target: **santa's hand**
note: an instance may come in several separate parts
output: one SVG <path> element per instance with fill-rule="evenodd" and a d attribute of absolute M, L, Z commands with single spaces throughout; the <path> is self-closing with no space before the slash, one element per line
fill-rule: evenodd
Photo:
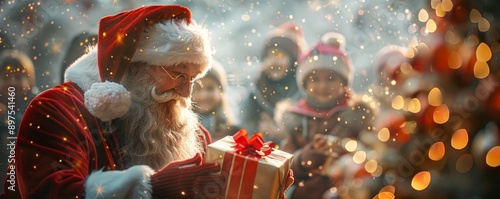
<path fill-rule="evenodd" d="M 194 198 L 196 189 L 195 186 L 197 179 L 201 178 L 205 176 L 210 176 L 211 173 L 219 171 L 220 167 L 217 163 L 203 163 L 202 158 L 200 154 L 196 154 L 194 157 L 186 160 L 172 162 L 167 165 L 152 175 L 151 176 L 152 194 L 154 198 Z"/>

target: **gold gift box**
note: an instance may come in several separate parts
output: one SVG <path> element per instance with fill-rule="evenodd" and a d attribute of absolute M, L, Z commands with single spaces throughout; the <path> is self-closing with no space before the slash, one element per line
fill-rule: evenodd
<path fill-rule="evenodd" d="M 261 198 L 278 199 L 283 198 L 284 193 L 289 170 L 291 166 L 293 155 L 277 149 L 273 149 L 269 155 L 263 156 L 253 154 L 247 155 L 235 149 L 236 143 L 232 136 L 227 136 L 209 145 L 208 146 L 205 162 L 218 163 L 221 165 L 221 175 L 225 176 L 225 184 L 222 189 L 222 197 L 234 199 L 242 198 L 263 199 Z"/>

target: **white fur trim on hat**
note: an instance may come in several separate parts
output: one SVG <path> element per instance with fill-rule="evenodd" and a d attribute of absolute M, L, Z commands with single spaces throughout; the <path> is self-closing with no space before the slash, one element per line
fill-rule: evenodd
<path fill-rule="evenodd" d="M 108 121 L 123 116 L 128 110 L 131 103 L 130 94 L 122 85 L 112 82 L 100 82 L 97 63 L 97 48 L 91 47 L 88 54 L 84 55 L 72 64 L 65 72 L 65 81 L 71 81 L 77 84 L 81 88 L 84 93 L 85 105 L 91 114 L 103 121 Z"/>
<path fill-rule="evenodd" d="M 319 55 L 315 55 L 306 59 L 299 65 L 296 76 L 296 80 L 300 90 L 306 94 L 305 86 L 304 82 L 306 81 L 306 77 L 313 71 L 321 69 L 324 69 L 332 71 L 338 74 L 345 79 L 348 85 L 349 85 L 352 80 L 353 76 L 351 69 L 351 66 L 349 66 L 347 61 L 341 56 L 321 54 Z"/>
<path fill-rule="evenodd" d="M 152 198 L 152 193 L 150 181 L 150 177 L 154 172 L 154 170 L 147 166 L 143 165 L 137 165 L 123 171 L 96 171 L 89 175 L 85 183 L 85 198 L 120 198 L 143 199 L 147 199 Z"/>
<path fill-rule="evenodd" d="M 90 89 L 85 92 L 84 97 L 85 101 L 85 105 L 91 114 L 95 116 L 103 121 L 109 121 L 113 119 L 118 118 L 124 115 L 130 109 L 131 99 L 130 94 L 123 85 L 113 82 L 105 81 L 107 82 L 101 82 L 93 83 Z"/>
<path fill-rule="evenodd" d="M 145 62 L 152 65 L 173 66 L 185 63 L 191 63 L 201 65 L 203 74 L 208 70 L 212 55 L 208 30 L 204 27 L 197 24 L 194 20 L 188 24 L 184 19 L 183 21 L 167 20 L 167 21 L 159 23 L 147 28 L 141 36 L 135 53 L 132 59 L 132 62 Z"/>

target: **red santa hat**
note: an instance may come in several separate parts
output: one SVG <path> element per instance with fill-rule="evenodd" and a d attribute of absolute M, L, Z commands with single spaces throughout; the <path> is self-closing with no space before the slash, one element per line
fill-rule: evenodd
<path fill-rule="evenodd" d="M 123 116 L 129 109 L 131 101 L 129 92 L 120 83 L 122 78 L 128 69 L 131 62 L 144 62 L 150 65 L 173 66 L 183 63 L 193 63 L 199 65 L 204 73 L 208 70 L 211 59 L 211 52 L 207 30 L 191 20 L 191 12 L 185 7 L 178 5 L 170 5 L 166 6 L 147 6 L 105 17 L 100 20 L 97 47 L 97 62 L 99 71 L 100 81 L 93 83 L 90 89 L 85 92 L 85 105 L 93 115 L 104 121 L 108 121 Z"/>
<path fill-rule="evenodd" d="M 324 35 L 321 39 L 321 41 L 314 46 L 305 54 L 299 59 L 299 64 L 297 71 L 296 79 L 300 89 L 304 92 L 304 81 L 307 75 L 311 72 L 315 70 L 322 69 L 326 69 L 331 70 L 340 75 L 344 80 L 345 85 L 349 85 L 352 80 L 353 76 L 353 67 L 350 59 L 347 55 L 345 48 L 345 38 L 342 34 L 334 32 L 329 32 Z"/>

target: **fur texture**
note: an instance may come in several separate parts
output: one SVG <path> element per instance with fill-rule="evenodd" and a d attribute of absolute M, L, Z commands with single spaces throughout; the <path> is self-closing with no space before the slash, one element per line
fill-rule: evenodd
<path fill-rule="evenodd" d="M 159 23 L 146 29 L 142 35 L 136 51 L 132 60 L 132 62 L 145 62 L 152 65 L 173 66 L 185 63 L 192 63 L 201 65 L 203 74 L 205 74 L 211 61 L 211 52 L 209 34 L 207 30 L 202 26 L 193 21 L 188 25 L 185 21 L 177 22 L 170 20 L 163 23 Z"/>
<path fill-rule="evenodd" d="M 96 171 L 89 175 L 85 183 L 85 198 L 116 198 L 139 199 L 148 199 L 152 198 L 150 180 L 150 176 L 155 172 L 150 167 L 143 165 L 135 166 L 123 171 Z"/>
<path fill-rule="evenodd" d="M 64 77 L 64 81 L 71 81 L 77 84 L 84 92 L 90 89 L 93 83 L 100 82 L 100 78 L 98 73 L 97 56 L 97 47 L 89 47 L 89 53 L 84 55 L 75 61 L 66 71 Z"/>
<path fill-rule="evenodd" d="M 109 121 L 113 119 L 118 118 L 122 116 L 129 110 L 131 102 L 130 94 L 123 85 L 112 82 L 106 81 L 92 84 L 91 89 L 85 92 L 84 96 L 85 100 L 85 105 L 92 115 L 96 116 L 103 121 Z"/>
<path fill-rule="evenodd" d="M 151 65 L 172 66 L 178 65 L 184 63 L 193 63 L 201 66 L 202 76 L 204 76 L 210 67 L 211 57 L 211 52 L 209 34 L 207 29 L 193 21 L 188 25 L 185 21 L 177 22 L 170 20 L 163 23 L 156 24 L 146 29 L 141 38 L 134 56 L 131 62 L 144 62 Z M 98 71 L 98 51 L 96 47 L 91 47 L 88 54 L 84 55 L 68 68 L 65 74 L 65 81 L 71 81 L 76 83 L 85 93 L 85 102 L 86 106 L 93 115 L 104 121 L 109 121 L 121 117 L 127 112 L 130 107 L 130 95 L 121 85 L 117 84 L 101 83 Z"/>

